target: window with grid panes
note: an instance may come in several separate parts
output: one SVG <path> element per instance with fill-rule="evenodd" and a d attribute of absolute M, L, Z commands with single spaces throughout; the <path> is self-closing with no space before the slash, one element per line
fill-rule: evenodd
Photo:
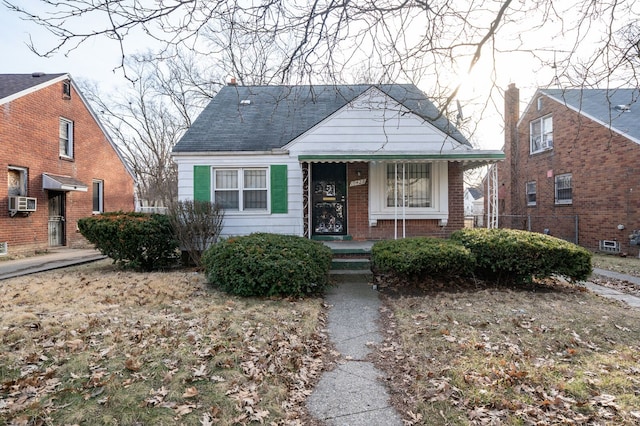
<path fill-rule="evenodd" d="M 572 204 L 572 174 L 563 174 L 555 176 L 555 204 Z"/>
<path fill-rule="evenodd" d="M 386 207 L 404 206 L 410 208 L 420 208 L 431 207 L 432 200 L 431 181 L 431 163 L 394 163 L 387 164 L 386 177 Z"/>
<path fill-rule="evenodd" d="M 219 204 L 227 211 L 240 211 L 263 210 L 267 209 L 267 169 L 242 168 L 244 169 L 214 169 L 213 187 L 214 201 Z"/>

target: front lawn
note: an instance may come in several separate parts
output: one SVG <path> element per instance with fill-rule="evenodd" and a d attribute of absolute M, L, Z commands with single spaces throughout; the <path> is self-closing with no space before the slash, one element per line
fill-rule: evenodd
<path fill-rule="evenodd" d="M 305 424 L 304 400 L 323 367 L 326 342 L 321 332 L 324 315 L 321 297 L 298 300 L 237 298 L 213 290 L 206 284 L 204 275 L 192 272 L 140 273 L 119 270 L 105 260 L 98 263 L 7 280 L 0 282 L 0 424 L 31 425 L 89 424 L 94 425 L 223 425 L 256 423 Z"/>
<path fill-rule="evenodd" d="M 449 290 L 429 291 L 412 288 L 411 292 L 385 290 L 381 325 L 387 338 L 376 354 L 376 364 L 385 371 L 395 405 L 409 424 L 483 425 L 487 424 L 516 425 L 585 424 L 602 425 L 636 425 L 640 423 L 640 311 L 622 303 L 600 298 L 576 286 L 550 282 L 531 290 L 478 285 L 464 288 L 439 285 Z"/>

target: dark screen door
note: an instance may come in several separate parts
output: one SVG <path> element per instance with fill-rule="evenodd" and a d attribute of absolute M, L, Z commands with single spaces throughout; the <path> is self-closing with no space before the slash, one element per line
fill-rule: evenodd
<path fill-rule="evenodd" d="M 346 235 L 347 231 L 346 209 L 347 205 L 346 182 L 346 164 L 320 163 L 313 165 L 312 169 L 313 231 L 313 235 Z"/>

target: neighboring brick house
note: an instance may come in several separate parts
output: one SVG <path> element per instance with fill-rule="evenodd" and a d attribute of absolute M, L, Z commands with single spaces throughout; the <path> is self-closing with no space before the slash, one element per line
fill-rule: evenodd
<path fill-rule="evenodd" d="M 0 254 L 26 254 L 61 246 L 78 247 L 88 244 L 77 230 L 77 219 L 106 211 L 131 211 L 134 207 L 134 178 L 105 130 L 69 75 L 36 73 L 32 74 L 0 74 L 0 208 Z"/>
<path fill-rule="evenodd" d="M 225 209 L 223 235 L 242 235 L 254 232 L 267 232 L 305 236 L 309 238 L 341 240 L 376 240 L 418 235 L 448 236 L 453 230 L 462 228 L 464 222 L 463 185 L 463 170 L 503 160 L 504 153 L 474 149 L 462 134 L 445 118 L 422 92 L 412 85 L 272 86 L 243 87 L 229 84 L 219 92 L 173 149 L 173 157 L 178 167 L 178 191 L 180 200 L 192 199 L 219 202 Z"/>
<path fill-rule="evenodd" d="M 637 236 L 640 225 L 640 104 L 636 103 L 640 94 L 639 89 L 542 89 L 538 90 L 520 118 L 518 89 L 512 83 L 505 93 L 505 162 L 498 166 L 498 186 L 500 225 L 523 228 L 528 227 L 531 231 L 544 232 L 573 241 L 589 249 L 638 255 Z"/>

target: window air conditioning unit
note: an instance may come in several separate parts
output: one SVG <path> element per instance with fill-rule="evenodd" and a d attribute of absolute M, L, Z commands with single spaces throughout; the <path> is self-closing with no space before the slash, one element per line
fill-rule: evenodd
<path fill-rule="evenodd" d="M 18 196 L 10 196 L 8 200 L 8 209 L 12 216 L 19 212 L 32 212 L 36 211 L 37 205 L 37 198 Z"/>

